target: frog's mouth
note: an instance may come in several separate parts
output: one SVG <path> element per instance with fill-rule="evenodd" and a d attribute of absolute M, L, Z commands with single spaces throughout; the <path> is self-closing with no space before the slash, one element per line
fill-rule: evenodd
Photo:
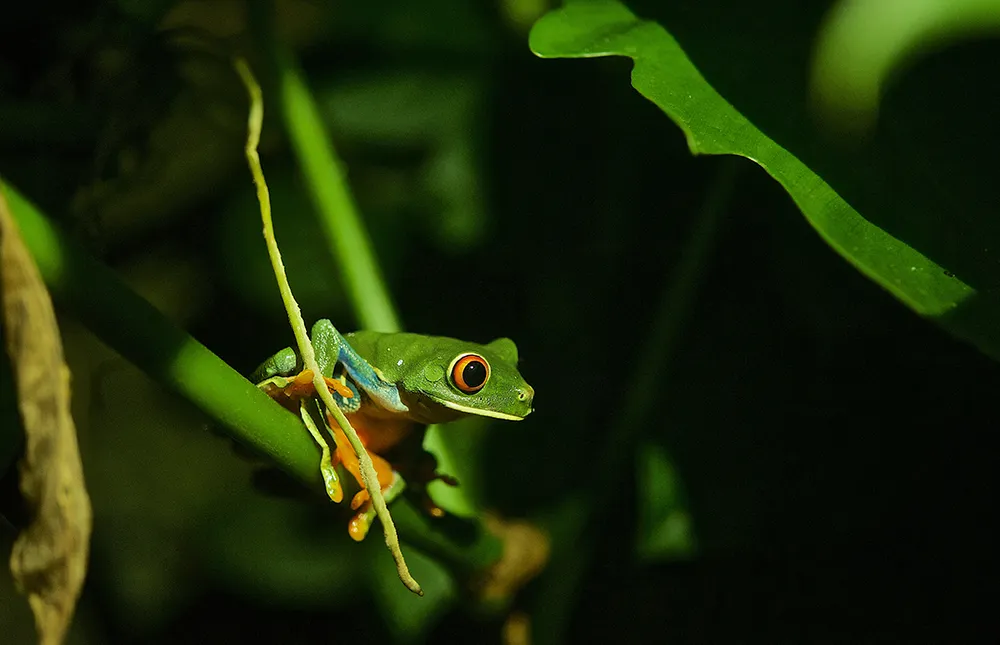
<path fill-rule="evenodd" d="M 517 421 L 523 420 L 530 410 L 525 415 L 521 416 L 514 415 L 502 412 L 482 409 L 462 405 L 454 402 L 441 400 L 436 402 L 443 406 L 463 413 L 479 416 L 488 417 L 504 420 Z"/>

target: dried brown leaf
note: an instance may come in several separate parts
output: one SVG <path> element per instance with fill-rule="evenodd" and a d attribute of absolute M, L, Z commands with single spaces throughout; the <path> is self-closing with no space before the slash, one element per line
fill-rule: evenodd
<path fill-rule="evenodd" d="M 69 371 L 64 361 L 60 337 L 51 301 L 37 269 L 21 238 L 0 185 L 0 294 L 4 335 L 15 378 L 18 399 L 25 435 L 25 454 L 20 464 L 20 486 L 33 514 L 33 522 L 18 536 L 12 551 L 10 567 L 18 586 L 27 596 L 34 615 L 40 644 L 57 645 L 64 640 L 85 576 L 92 521 L 90 501 L 85 488 L 75 429 L 70 413 Z"/>

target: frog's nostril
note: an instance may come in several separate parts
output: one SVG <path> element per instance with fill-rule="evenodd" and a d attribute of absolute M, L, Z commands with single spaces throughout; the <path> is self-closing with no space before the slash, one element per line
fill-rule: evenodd
<path fill-rule="evenodd" d="M 533 398 L 534 394 L 534 389 L 530 386 L 526 385 L 526 386 L 522 388 L 518 388 L 518 401 L 526 401 L 530 402 Z"/>

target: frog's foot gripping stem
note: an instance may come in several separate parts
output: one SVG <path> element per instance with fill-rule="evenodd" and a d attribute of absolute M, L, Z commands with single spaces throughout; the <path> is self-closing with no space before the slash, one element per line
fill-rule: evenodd
<path fill-rule="evenodd" d="M 273 376 L 257 384 L 259 388 L 284 407 L 292 411 L 297 407 L 304 424 L 321 450 L 320 469 L 328 497 L 336 503 L 340 503 L 344 496 L 343 489 L 335 469 L 336 465 L 329 445 L 320 432 L 314 419 L 309 410 L 310 405 L 314 406 L 316 391 L 312 381 L 314 373 L 310 370 L 304 370 L 294 376 Z M 360 407 L 360 398 L 357 391 L 338 378 L 324 377 L 325 382 L 338 404 L 349 409 Z"/>
<path fill-rule="evenodd" d="M 362 490 L 352 498 L 352 509 L 360 509 L 352 518 L 349 523 L 348 530 L 350 537 L 357 542 L 363 541 L 371 527 L 372 523 L 376 516 L 375 510 L 366 490 Z M 405 480 L 394 470 L 392 483 L 381 491 L 387 504 L 396 499 L 405 489 Z"/>
<path fill-rule="evenodd" d="M 306 369 L 292 377 L 275 376 L 258 384 L 258 387 L 277 400 L 281 397 L 288 400 L 297 401 L 315 397 L 316 392 L 313 382 L 313 374 L 311 370 Z M 337 400 L 338 404 L 356 399 L 356 393 L 353 389 L 338 378 L 324 377 L 324 381 Z M 348 404 L 340 406 L 350 409 L 352 405 Z"/>

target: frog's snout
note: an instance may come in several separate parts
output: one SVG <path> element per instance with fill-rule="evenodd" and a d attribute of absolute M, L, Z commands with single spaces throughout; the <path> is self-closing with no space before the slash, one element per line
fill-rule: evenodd
<path fill-rule="evenodd" d="M 518 401 L 523 402 L 530 408 L 532 404 L 535 391 L 530 385 L 526 384 L 524 386 L 516 388 L 518 395 Z"/>

